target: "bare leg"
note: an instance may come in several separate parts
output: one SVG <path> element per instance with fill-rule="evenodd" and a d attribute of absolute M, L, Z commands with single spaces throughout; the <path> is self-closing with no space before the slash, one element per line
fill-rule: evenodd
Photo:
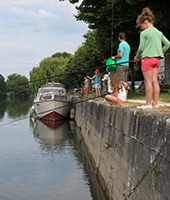
<path fill-rule="evenodd" d="M 98 88 L 96 88 L 96 97 L 98 97 Z"/>
<path fill-rule="evenodd" d="M 159 96 L 160 92 L 160 87 L 158 83 L 158 70 L 157 69 L 153 69 L 153 75 L 152 79 L 153 83 L 153 106 L 158 105 Z"/>
<path fill-rule="evenodd" d="M 110 102 L 118 103 L 117 99 L 118 98 L 112 95 L 106 95 L 105 98 L 107 101 L 112 101 Z"/>
<path fill-rule="evenodd" d="M 126 100 L 128 96 L 128 88 L 126 91 Z"/>
<path fill-rule="evenodd" d="M 150 71 L 144 71 L 143 74 L 146 86 L 146 105 L 152 105 L 152 101 L 153 89 L 153 74 L 152 70 Z"/>
<path fill-rule="evenodd" d="M 101 95 L 100 88 L 98 88 L 98 93 L 100 97 Z"/>

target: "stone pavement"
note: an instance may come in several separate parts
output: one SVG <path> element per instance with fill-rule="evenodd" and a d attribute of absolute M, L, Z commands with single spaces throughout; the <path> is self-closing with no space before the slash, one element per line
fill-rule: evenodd
<path fill-rule="evenodd" d="M 127 99 L 127 102 L 131 102 L 134 103 L 132 102 L 137 103 L 145 104 L 146 102 L 146 100 L 139 100 L 131 99 Z M 170 107 L 170 103 L 161 101 L 158 101 L 159 105 L 162 106 L 166 106 Z"/>

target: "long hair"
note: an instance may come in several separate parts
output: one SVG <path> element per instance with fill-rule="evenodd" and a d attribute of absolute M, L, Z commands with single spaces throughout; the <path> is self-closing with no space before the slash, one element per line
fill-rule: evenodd
<path fill-rule="evenodd" d="M 145 20 L 147 20 L 151 23 L 154 24 L 153 20 L 154 18 L 153 12 L 147 7 L 145 8 L 143 8 L 141 15 L 139 15 L 136 21 L 139 26 L 140 24 L 144 23 Z"/>
<path fill-rule="evenodd" d="M 99 73 L 98 71 L 94 73 L 99 76 L 98 77 L 98 79 L 100 83 L 101 81 L 100 71 Z"/>
<path fill-rule="evenodd" d="M 120 81 L 118 75 L 116 72 L 111 72 L 109 76 L 110 78 L 110 83 L 112 91 L 117 92 L 118 92 L 120 88 L 119 89 Z"/>

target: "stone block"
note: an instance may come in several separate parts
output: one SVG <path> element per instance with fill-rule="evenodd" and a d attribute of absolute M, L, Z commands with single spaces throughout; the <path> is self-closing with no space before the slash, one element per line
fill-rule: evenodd
<path fill-rule="evenodd" d="M 123 129 L 125 117 L 125 109 L 124 109 L 120 107 L 117 109 L 117 114 L 116 119 L 115 123 L 116 121 L 115 126 L 115 128 L 121 132 L 123 132 Z"/>
<path fill-rule="evenodd" d="M 97 110 L 98 104 L 97 104 L 93 101 L 89 103 L 91 104 L 91 110 L 90 113 L 91 111 L 91 113 L 94 117 L 94 119 L 97 119 L 96 110 Z"/>
<path fill-rule="evenodd" d="M 113 113 L 111 112 L 112 108 L 111 110 L 112 107 L 109 105 L 104 105 L 104 111 L 103 122 L 109 125 L 110 125 L 110 123 Z"/>
<path fill-rule="evenodd" d="M 136 154 L 142 158 L 140 159 L 142 159 L 148 163 L 149 165 L 151 162 L 150 158 L 151 156 L 151 152 L 150 148 L 146 148 L 143 144 L 139 143 L 138 142 L 136 150 Z"/>
<path fill-rule="evenodd" d="M 111 106 L 110 111 L 110 126 L 113 126 L 115 129 L 116 120 L 117 118 L 118 106 Z"/>
<path fill-rule="evenodd" d="M 128 108 L 127 107 L 125 114 L 124 122 L 123 131 L 124 134 L 129 136 L 134 134 L 135 127 L 135 123 L 134 123 L 136 115 L 133 113 L 137 111 L 132 110 Z"/>

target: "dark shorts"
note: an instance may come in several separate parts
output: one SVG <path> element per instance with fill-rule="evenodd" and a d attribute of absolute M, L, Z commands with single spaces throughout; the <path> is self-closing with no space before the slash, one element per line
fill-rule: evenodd
<path fill-rule="evenodd" d="M 129 66 L 121 65 L 117 65 L 117 71 L 116 71 L 119 77 L 120 81 L 127 82 L 128 74 Z"/>

